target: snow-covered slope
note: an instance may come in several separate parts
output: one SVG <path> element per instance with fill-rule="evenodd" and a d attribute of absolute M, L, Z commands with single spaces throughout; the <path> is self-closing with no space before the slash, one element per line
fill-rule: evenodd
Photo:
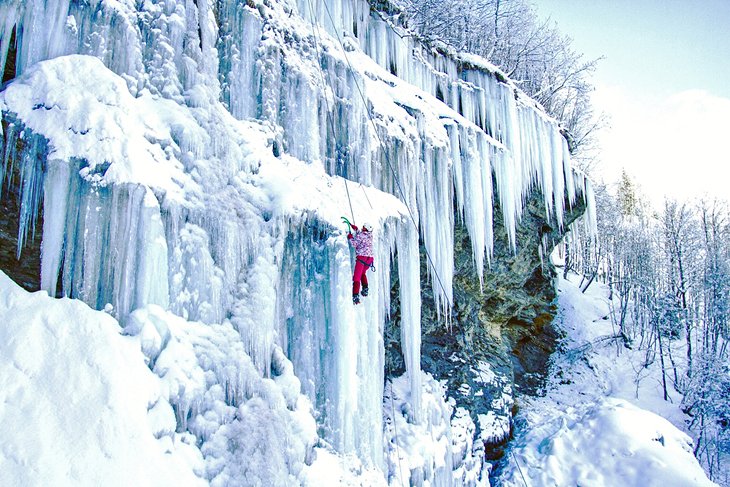
<path fill-rule="evenodd" d="M 381 471 L 364 467 L 356 457 L 343 458 L 324 444 L 319 447 L 309 401 L 299 393 L 300 386 L 287 359 L 278 350 L 275 377 L 262 379 L 244 351 L 239 335 L 232 327 L 185 321 L 154 305 L 136 312 L 126 329 L 104 311 L 95 311 L 76 299 L 52 299 L 45 292 L 27 293 L 0 271 L 0 384 L 4 398 L 0 403 L 0 428 L 3 432 L 0 451 L 0 486 L 102 486 L 305 485 L 385 485 Z"/>
<path fill-rule="evenodd" d="M 555 323 L 565 334 L 560 350 L 553 356 L 548 383 L 543 397 L 522 399 L 521 411 L 517 419 L 518 433 L 496 484 L 504 486 L 588 485 L 593 486 L 657 486 L 666 487 L 713 486 L 694 456 L 691 438 L 681 430 L 684 424 L 684 417 L 679 409 L 677 397 L 671 402 L 663 401 L 659 365 L 644 367 L 645 351 L 627 349 L 620 345 L 608 316 L 608 289 L 595 282 L 584 295 L 579 291 L 577 276 L 571 275 L 568 280 L 559 279 L 559 313 Z"/>
<path fill-rule="evenodd" d="M 205 484 L 192 470 L 202 468 L 202 458 L 190 435 L 176 435 L 174 412 L 162 393 L 161 382 L 147 367 L 136 339 L 122 336 L 118 322 L 105 313 L 94 311 L 80 301 L 71 299 L 53 300 L 44 292 L 28 294 L 0 272 L 0 383 L 3 399 L 0 403 L 0 427 L 2 434 L 0 453 L 0 484 L 9 486 L 74 485 L 152 486 L 160 482 L 167 485 L 196 486 Z M 165 431 L 156 438 L 152 430 Z"/>

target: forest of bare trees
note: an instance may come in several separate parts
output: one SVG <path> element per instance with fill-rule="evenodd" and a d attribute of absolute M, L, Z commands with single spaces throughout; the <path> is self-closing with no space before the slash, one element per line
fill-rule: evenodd
<path fill-rule="evenodd" d="M 632 180 L 625 173 L 615 192 L 600 190 L 598 202 L 599 234 L 595 237 L 584 234 L 578 226 L 569 234 L 567 249 L 569 259 L 565 272 L 572 270 L 584 276 L 581 285 L 584 290 L 596 280 L 608 284 L 612 306 L 611 318 L 615 325 L 618 354 L 622 348 L 640 349 L 645 356 L 644 367 L 658 363 L 662 371 L 662 384 L 665 400 L 671 400 L 672 390 L 682 397 L 681 407 L 690 419 L 687 425 L 695 440 L 695 454 L 705 467 L 710 478 L 726 486 L 730 480 L 730 351 L 727 347 L 730 334 L 730 209 L 725 201 L 703 200 L 691 203 L 666 200 L 661 211 L 654 211 L 645 203 Z"/>

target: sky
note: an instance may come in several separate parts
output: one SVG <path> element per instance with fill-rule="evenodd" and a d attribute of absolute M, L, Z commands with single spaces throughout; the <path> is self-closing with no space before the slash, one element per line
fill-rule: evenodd
<path fill-rule="evenodd" d="M 730 66 L 730 0 L 531 0 L 540 19 L 552 19 L 562 33 L 572 38 L 574 49 L 584 54 L 586 60 L 601 58 L 593 79 L 596 89 L 593 95 L 594 108 L 609 115 L 609 126 L 599 134 L 600 151 L 598 167 L 594 176 L 609 182 L 616 179 L 623 169 L 639 183 L 642 192 L 658 206 L 665 197 L 682 200 L 703 197 L 730 199 Z"/>

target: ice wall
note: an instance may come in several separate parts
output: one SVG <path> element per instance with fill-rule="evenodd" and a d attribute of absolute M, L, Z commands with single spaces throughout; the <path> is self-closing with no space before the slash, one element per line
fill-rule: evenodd
<path fill-rule="evenodd" d="M 428 253 L 428 271 L 440 311 L 446 311 L 452 298 L 454 217 L 467 224 L 479 273 L 492 257 L 494 201 L 498 201 L 512 247 L 526 195 L 536 186 L 543 191 L 546 213 L 561 226 L 564 203 L 591 196 L 589 181 L 571 168 L 567 145 L 556 124 L 483 60 L 461 57 L 420 45 L 372 10 L 365 0 L 248 1 L 220 0 L 101 1 L 33 0 L 0 3 L 0 63 L 14 54 L 17 77 L 1 95 L 4 153 L 0 182 L 15 176 L 23 183 L 18 253 L 43 207 L 42 287 L 51 293 L 77 297 L 100 309 L 109 305 L 123 322 L 133 310 L 156 304 L 189 321 L 232 324 L 261 377 L 269 377 L 276 348 L 284 350 L 316 411 L 320 436 L 342 453 L 355 453 L 368 463 L 384 468 L 381 406 L 383 373 L 382 329 L 390 299 L 390 258 L 398 258 L 404 354 L 411 391 L 421 390 L 419 238 Z M 351 255 L 338 224 L 343 213 L 358 223 L 371 220 L 378 232 L 377 278 L 366 305 L 353 309 L 349 293 Z M 421 394 L 412 394 L 410 422 L 423 422 Z"/>

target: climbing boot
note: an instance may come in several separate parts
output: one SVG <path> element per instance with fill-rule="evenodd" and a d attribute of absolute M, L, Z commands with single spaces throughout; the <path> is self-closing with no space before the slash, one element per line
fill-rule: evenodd
<path fill-rule="evenodd" d="M 356 304 L 360 304 L 360 298 L 358 294 L 354 294 L 353 297 L 353 304 L 358 305 Z"/>
<path fill-rule="evenodd" d="M 368 296 L 369 287 L 365 286 L 362 288 L 361 295 L 364 297 Z"/>

